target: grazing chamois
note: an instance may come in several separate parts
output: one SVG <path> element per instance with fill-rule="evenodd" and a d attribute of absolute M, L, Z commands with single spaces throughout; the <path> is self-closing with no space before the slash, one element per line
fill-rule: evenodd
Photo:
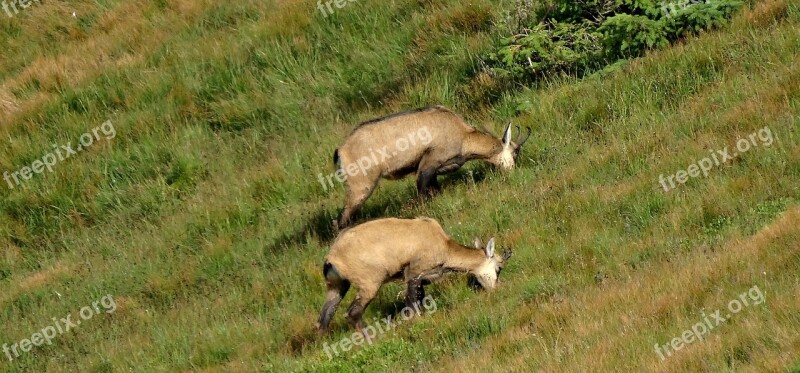
<path fill-rule="evenodd" d="M 460 117 L 444 107 L 435 106 L 396 114 L 361 123 L 334 153 L 334 165 L 338 164 L 337 179 L 346 179 L 346 198 L 345 205 L 337 220 L 337 226 L 340 230 L 348 225 L 352 217 L 370 196 L 381 178 L 394 180 L 416 173 L 418 194 L 423 198 L 432 195 L 439 187 L 436 177 L 441 174 L 452 172 L 458 169 L 468 160 L 481 159 L 507 171 L 514 167 L 521 146 L 532 133 L 529 127 L 526 138 L 522 139 L 522 130 L 518 128 L 519 134 L 516 141 L 511 141 L 511 123 L 506 127 L 502 140 L 471 127 Z"/>
<path fill-rule="evenodd" d="M 492 237 L 483 249 L 479 240 L 475 240 L 475 248 L 463 246 L 452 239 L 436 220 L 422 217 L 414 219 L 387 218 L 370 221 L 345 230 L 337 237 L 325 259 L 323 271 L 327 287 L 325 302 L 322 308 L 318 324 L 320 333 L 326 332 L 336 309 L 352 284 L 359 290 L 347 312 L 346 319 L 363 334 L 364 326 L 361 319 L 365 309 L 377 294 L 383 284 L 390 281 L 402 281 L 407 284 L 406 305 L 411 309 L 419 310 L 419 303 L 424 299 L 424 286 L 448 272 L 455 271 L 468 272 L 476 277 L 481 286 L 486 289 L 495 289 L 501 269 L 512 254 L 511 250 L 506 251 L 499 257 L 494 255 L 495 241 Z"/>

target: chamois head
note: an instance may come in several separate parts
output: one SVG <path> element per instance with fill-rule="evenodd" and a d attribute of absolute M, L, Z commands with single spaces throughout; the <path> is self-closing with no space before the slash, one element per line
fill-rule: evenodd
<path fill-rule="evenodd" d="M 521 147 L 528 139 L 531 133 L 531 128 L 527 127 L 528 131 L 526 136 L 522 139 L 522 131 L 517 125 L 518 133 L 517 141 L 511 141 L 511 130 L 512 128 L 511 123 L 509 123 L 502 138 L 502 150 L 492 157 L 488 159 L 488 161 L 504 170 L 510 170 L 514 168 L 516 160 L 519 155 L 519 151 Z"/>
<path fill-rule="evenodd" d="M 481 241 L 477 238 L 475 238 L 474 242 L 476 249 L 481 249 L 485 252 L 487 259 L 479 266 L 475 270 L 471 271 L 477 280 L 484 289 L 490 290 L 495 288 L 498 280 L 498 277 L 508 259 L 512 256 L 513 252 L 510 250 L 504 250 L 500 257 L 495 256 L 495 239 L 493 236 L 487 243 L 485 247 L 482 247 Z"/>

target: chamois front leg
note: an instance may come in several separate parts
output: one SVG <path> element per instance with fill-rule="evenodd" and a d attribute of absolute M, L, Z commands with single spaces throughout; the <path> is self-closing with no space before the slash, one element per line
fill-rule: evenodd
<path fill-rule="evenodd" d="M 408 281 L 407 285 L 406 300 L 406 307 L 412 310 L 412 314 L 419 314 L 420 305 L 422 300 L 424 297 L 424 288 L 422 284 L 422 279 L 418 278 L 415 278 Z"/>
<path fill-rule="evenodd" d="M 420 306 L 422 306 L 424 298 L 425 298 L 424 282 L 421 282 L 419 288 L 418 287 L 417 298 L 416 303 L 418 308 L 417 309 L 420 313 L 422 312 Z"/>
<path fill-rule="evenodd" d="M 443 276 L 445 272 L 444 268 L 440 266 L 435 268 L 421 273 L 408 279 L 407 282 L 408 285 L 406 295 L 406 307 L 408 307 L 414 311 L 414 313 L 420 313 L 420 304 L 424 301 L 425 295 L 424 286 Z"/>
<path fill-rule="evenodd" d="M 416 183 L 419 196 L 424 199 L 432 196 L 440 189 L 437 179 L 436 181 L 437 173 L 437 167 L 426 167 L 421 164 L 420 169 L 417 174 L 417 179 Z"/>
<path fill-rule="evenodd" d="M 440 190 L 440 187 L 437 179 L 437 175 L 448 173 L 457 170 L 464 162 L 462 157 L 458 157 L 443 161 L 433 153 L 427 153 L 421 160 L 418 166 L 417 177 L 417 184 L 418 194 L 423 197 L 429 197 Z"/>
<path fill-rule="evenodd" d="M 364 326 L 362 319 L 363 314 L 366 308 L 373 299 L 377 293 L 377 290 L 365 289 L 360 289 L 356 297 L 349 307 L 346 318 L 355 328 L 359 330 L 367 341 L 370 341 L 371 339 Z"/>
<path fill-rule="evenodd" d="M 438 181 L 438 180 L 437 176 L 441 173 L 437 172 L 431 179 L 429 186 L 430 190 L 431 190 L 432 194 L 437 194 L 441 191 L 441 187 Z"/>

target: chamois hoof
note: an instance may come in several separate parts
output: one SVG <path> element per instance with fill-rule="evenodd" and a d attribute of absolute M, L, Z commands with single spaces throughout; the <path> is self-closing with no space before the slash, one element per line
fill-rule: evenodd
<path fill-rule="evenodd" d="M 322 328 L 321 324 L 318 322 L 314 324 L 314 326 L 316 331 L 319 336 L 323 336 L 323 335 L 327 334 L 328 331 L 327 328 Z"/>

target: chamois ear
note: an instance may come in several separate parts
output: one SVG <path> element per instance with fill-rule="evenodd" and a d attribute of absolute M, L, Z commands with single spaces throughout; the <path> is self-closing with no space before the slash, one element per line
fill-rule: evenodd
<path fill-rule="evenodd" d="M 506 145 L 510 144 L 511 132 L 512 126 L 510 122 L 509 122 L 503 136 L 502 141 L 504 145 Z"/>
<path fill-rule="evenodd" d="M 490 238 L 486 245 L 484 249 L 485 253 L 488 258 L 492 258 L 494 254 L 495 246 L 495 238 L 493 237 L 491 238 Z"/>
<path fill-rule="evenodd" d="M 482 249 L 483 247 L 483 245 L 480 238 L 476 237 L 474 237 L 473 240 L 473 246 L 477 249 Z"/>

